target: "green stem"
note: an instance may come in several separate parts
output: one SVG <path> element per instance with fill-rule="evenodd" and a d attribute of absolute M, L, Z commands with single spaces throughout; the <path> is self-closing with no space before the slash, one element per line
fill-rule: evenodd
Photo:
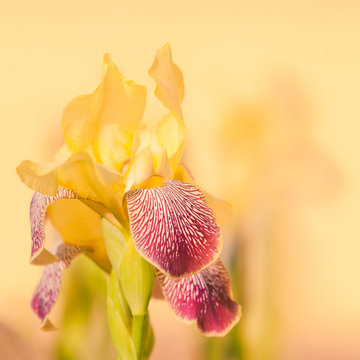
<path fill-rule="evenodd" d="M 142 349 L 144 332 L 145 316 L 146 315 L 135 315 L 134 317 L 133 315 L 132 328 L 132 337 L 136 353 L 137 359 L 141 360 Z"/>

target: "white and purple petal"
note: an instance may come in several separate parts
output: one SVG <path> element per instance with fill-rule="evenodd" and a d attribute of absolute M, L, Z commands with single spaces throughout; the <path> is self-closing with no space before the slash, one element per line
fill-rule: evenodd
<path fill-rule="evenodd" d="M 225 268 L 219 259 L 212 265 L 198 273 L 178 280 L 173 280 L 167 277 L 158 270 L 156 272 L 158 278 L 164 295 L 173 310 L 178 317 L 187 322 L 196 322 L 197 326 L 202 333 L 207 336 L 223 336 L 239 321 L 241 314 L 241 310 L 240 305 L 233 300 L 229 277 Z"/>
<path fill-rule="evenodd" d="M 31 264 L 48 264 L 56 261 L 57 257 L 46 250 L 43 247 L 45 239 L 45 233 L 46 211 L 48 206 L 52 203 L 60 199 L 79 199 L 78 195 L 72 191 L 61 187 L 59 187 L 56 195 L 45 195 L 41 193 L 35 192 L 32 199 L 30 207 L 30 212 L 31 234 L 32 239 L 31 258 Z"/>
<path fill-rule="evenodd" d="M 126 195 L 131 233 L 137 250 L 144 258 L 170 277 L 176 279 L 196 273 L 213 263 L 218 258 L 222 245 L 220 229 L 216 223 L 214 214 L 207 204 L 204 196 L 200 190 L 193 185 L 175 180 L 165 180 L 162 186 L 150 188 L 142 188 L 130 191 Z"/>
<path fill-rule="evenodd" d="M 31 302 L 31 308 L 43 324 L 49 323 L 46 320 L 50 312 L 55 304 L 59 294 L 62 281 L 62 271 L 69 266 L 73 259 L 79 254 L 85 251 L 90 251 L 90 248 L 61 244 L 57 248 L 56 255 L 59 260 L 56 262 L 45 266 L 43 272 L 40 282 L 37 287 Z"/>

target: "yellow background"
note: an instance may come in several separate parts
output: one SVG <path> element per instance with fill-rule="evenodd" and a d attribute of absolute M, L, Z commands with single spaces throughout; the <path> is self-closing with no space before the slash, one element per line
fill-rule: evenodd
<path fill-rule="evenodd" d="M 188 133 L 186 158 L 199 185 L 212 193 L 233 203 L 235 220 L 230 233 L 238 232 L 246 245 L 245 280 L 249 308 L 244 308 L 243 337 L 248 345 L 248 358 L 266 360 L 271 358 L 288 360 L 307 359 L 359 359 L 360 288 L 360 231 L 359 220 L 360 180 L 359 111 L 360 77 L 360 4 L 356 1 L 149 1 L 3 1 L 0 5 L 0 57 L 1 179 L 0 315 L 0 344 L 7 343 L 7 329 L 11 329 L 41 350 L 50 348 L 55 335 L 38 333 L 38 324 L 30 313 L 28 303 L 42 270 L 29 265 L 30 241 L 28 210 L 32 192 L 22 185 L 14 170 L 22 159 L 49 160 L 61 142 L 60 121 L 63 106 L 76 95 L 92 92 L 99 82 L 102 57 L 108 51 L 125 76 L 148 86 L 148 117 L 161 112 L 152 95 L 154 85 L 146 74 L 156 50 L 169 40 L 172 46 L 174 59 L 184 73 L 186 90 L 184 112 Z M 161 303 L 152 304 L 153 314 L 166 314 L 152 318 L 157 336 L 154 359 L 171 359 L 196 358 L 192 327 L 178 324 Z M 268 298 L 275 305 L 281 326 L 276 336 L 279 345 L 271 351 L 271 331 L 263 328 L 270 311 L 266 304 Z M 176 340 L 176 332 L 182 335 L 182 342 Z"/>

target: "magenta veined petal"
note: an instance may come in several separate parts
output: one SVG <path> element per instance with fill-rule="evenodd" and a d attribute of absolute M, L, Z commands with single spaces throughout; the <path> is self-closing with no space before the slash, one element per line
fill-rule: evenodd
<path fill-rule="evenodd" d="M 61 187 L 59 187 L 56 195 L 46 195 L 36 192 L 34 194 L 31 202 L 30 209 L 31 235 L 32 239 L 31 258 L 31 264 L 45 264 L 55 262 L 58 258 L 43 248 L 45 237 L 45 232 L 44 228 L 46 219 L 46 208 L 52 203 L 60 199 L 79 199 L 78 195 L 72 191 Z"/>
<path fill-rule="evenodd" d="M 31 308 L 40 320 L 44 323 L 50 312 L 55 304 L 59 294 L 62 281 L 62 271 L 69 266 L 73 259 L 79 254 L 85 251 L 90 251 L 90 248 L 60 244 L 57 249 L 56 256 L 60 260 L 44 267 L 43 273 L 40 282 L 37 287 L 31 302 Z"/>
<path fill-rule="evenodd" d="M 127 205 L 131 232 L 135 247 L 144 258 L 171 278 L 175 279 L 193 274 L 208 266 L 218 258 L 222 245 L 220 229 L 216 223 L 213 211 L 209 208 L 201 191 L 193 185 L 175 180 L 165 180 L 165 184 L 159 187 L 131 190 L 126 195 Z"/>
<path fill-rule="evenodd" d="M 167 277 L 158 270 L 156 272 L 164 295 L 170 304 L 172 309 L 178 317 L 187 322 L 196 322 L 197 326 L 202 333 L 207 336 L 224 336 L 239 320 L 241 316 L 241 306 L 233 300 L 230 282 L 227 272 L 220 259 L 212 265 L 198 273 L 178 280 L 173 280 Z"/>

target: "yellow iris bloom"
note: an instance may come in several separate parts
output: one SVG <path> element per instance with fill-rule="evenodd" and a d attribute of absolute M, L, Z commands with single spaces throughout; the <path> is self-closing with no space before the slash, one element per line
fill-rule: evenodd
<path fill-rule="evenodd" d="M 184 83 L 181 71 L 173 61 L 170 47 L 167 43 L 157 53 L 149 74 L 156 82 L 155 95 L 167 110 L 166 115 L 155 124 L 142 120 L 146 99 L 146 88 L 122 76 L 108 54 L 104 56 L 101 83 L 93 94 L 78 96 L 67 105 L 63 113 L 61 125 L 65 143 L 51 163 L 40 164 L 24 160 L 17 169 L 18 175 L 27 186 L 36 191 L 31 204 L 32 237 L 33 241 L 31 263 L 47 265 L 31 306 L 44 322 L 56 300 L 61 282 L 59 274 L 78 253 L 84 252 L 107 271 L 111 271 L 111 263 L 105 246 L 101 224 L 101 217 L 105 217 L 120 230 L 125 241 L 133 240 L 136 251 L 155 267 L 165 296 L 178 316 L 187 321 L 196 321 L 201 331 L 208 334 L 223 334 L 235 324 L 240 315 L 240 307 L 233 301 L 226 271 L 218 259 L 222 245 L 221 233 L 215 218 L 221 219 L 224 208 L 222 203 L 195 187 L 190 174 L 180 162 L 184 148 L 185 128 L 181 105 L 184 97 Z M 61 234 L 65 245 L 58 247 L 53 254 L 43 247 L 45 238 L 43 223 L 46 212 L 54 226 Z M 196 289 L 196 295 L 204 293 L 199 299 L 193 294 L 186 293 L 190 289 Z M 182 306 L 186 298 L 188 302 L 189 311 Z M 214 306 L 213 312 L 205 313 L 209 306 Z"/>

